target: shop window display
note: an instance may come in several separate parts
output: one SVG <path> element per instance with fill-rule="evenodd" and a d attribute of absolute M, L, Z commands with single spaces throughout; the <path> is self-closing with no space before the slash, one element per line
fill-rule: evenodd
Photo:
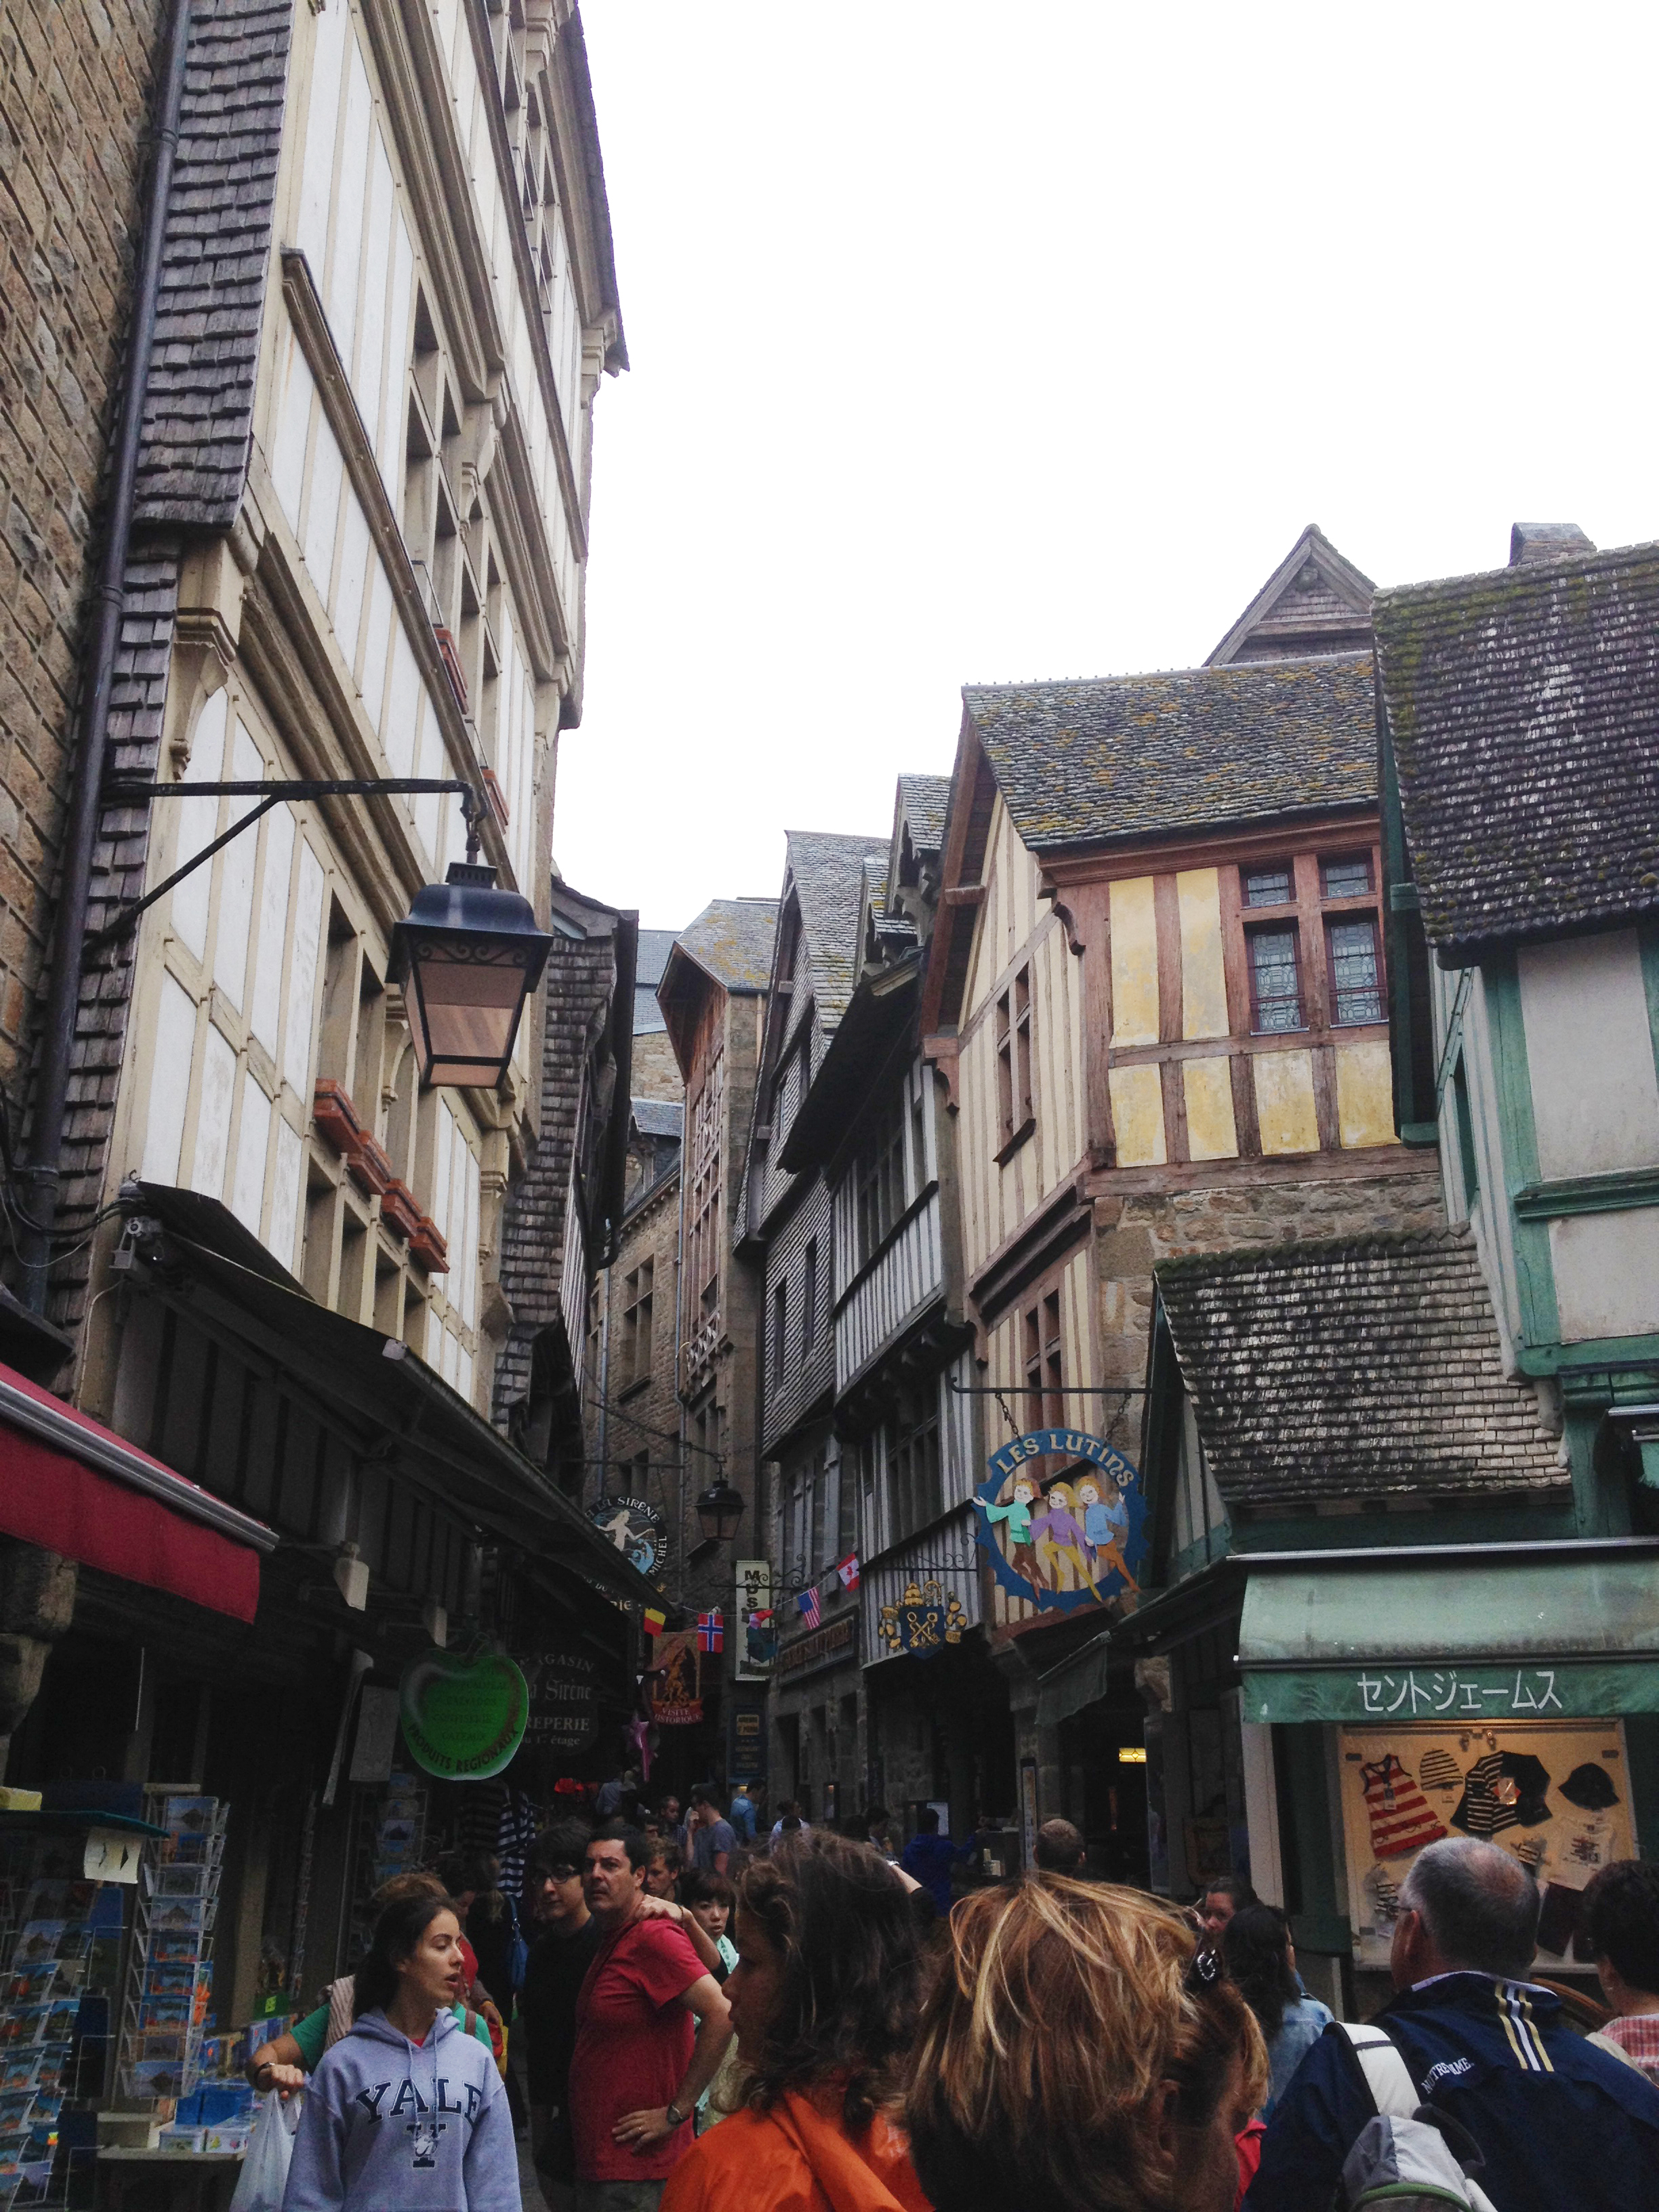
<path fill-rule="evenodd" d="M 1611 1719 L 1533 1726 L 1348 1728 L 1340 1731 L 1342 1802 L 1355 1962 L 1360 1967 L 1386 1967 L 1403 1885 L 1418 1850 L 1445 1834 L 1468 1834 L 1510 1851 L 1534 1872 L 1541 1893 L 1538 1959 L 1541 1971 L 1586 1970 L 1590 1963 L 1580 1933 L 1580 1899 L 1592 1875 L 1613 1860 L 1637 1856 L 1622 1726 Z"/>

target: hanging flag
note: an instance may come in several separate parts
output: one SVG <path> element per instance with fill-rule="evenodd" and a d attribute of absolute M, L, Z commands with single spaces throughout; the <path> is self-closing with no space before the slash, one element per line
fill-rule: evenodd
<path fill-rule="evenodd" d="M 723 1615 L 720 1608 L 698 1615 L 698 1638 L 701 1650 L 711 1653 L 723 1652 Z"/>
<path fill-rule="evenodd" d="M 772 1608 L 752 1610 L 748 1616 L 748 1625 L 751 1626 L 762 1626 L 773 1620 L 775 1616 Z"/>
<path fill-rule="evenodd" d="M 796 1605 L 809 1628 L 815 1629 L 820 1626 L 821 1613 L 817 1588 L 813 1587 L 797 1594 Z"/>
<path fill-rule="evenodd" d="M 836 1571 L 842 1586 L 849 1590 L 858 1589 L 860 1583 L 860 1560 L 856 1553 L 853 1553 L 837 1565 Z"/>
<path fill-rule="evenodd" d="M 662 1633 L 665 1626 L 665 1613 L 647 1607 L 644 1613 L 643 1626 L 645 1634 L 654 1637 Z"/>

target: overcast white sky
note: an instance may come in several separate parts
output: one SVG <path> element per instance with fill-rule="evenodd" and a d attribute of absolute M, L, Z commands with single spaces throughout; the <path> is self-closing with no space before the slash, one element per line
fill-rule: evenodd
<path fill-rule="evenodd" d="M 776 892 L 786 827 L 888 834 L 899 769 L 949 770 L 965 681 L 1109 673 L 1200 662 L 1310 520 L 1379 584 L 1502 565 L 1514 519 L 1576 520 L 1602 546 L 1656 537 L 1653 100 L 1659 9 L 1633 7 L 1129 5 L 1123 0 L 890 0 L 863 10 L 781 0 L 586 0 L 631 370 L 598 397 L 585 720 L 562 744 L 554 847 L 569 879 L 656 927 L 682 927 L 712 896 Z"/>

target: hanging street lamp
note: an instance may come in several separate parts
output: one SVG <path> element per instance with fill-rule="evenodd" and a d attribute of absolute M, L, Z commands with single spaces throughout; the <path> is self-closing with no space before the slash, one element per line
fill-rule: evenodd
<path fill-rule="evenodd" d="M 722 1476 L 696 1498 L 696 1506 L 702 1534 L 706 1541 L 728 1541 L 735 1534 L 744 1509 L 744 1501 L 740 1492 Z"/>
<path fill-rule="evenodd" d="M 451 864 L 444 884 L 423 887 L 392 932 L 387 981 L 404 985 L 405 1006 L 422 1085 L 494 1088 L 507 1073 L 526 999 L 540 981 L 553 939 L 538 928 L 532 907 L 520 894 L 496 888 L 495 869 L 470 859 Z"/>
<path fill-rule="evenodd" d="M 496 887 L 495 869 L 477 860 L 483 801 L 474 787 L 459 779 L 394 778 L 200 781 L 112 786 L 108 796 L 124 802 L 228 795 L 260 801 L 146 896 L 123 906 L 106 925 L 83 940 L 88 951 L 129 934 L 146 909 L 280 803 L 332 798 L 453 794 L 461 799 L 467 831 L 466 860 L 450 864 L 445 884 L 427 885 L 416 894 L 408 915 L 392 927 L 388 980 L 405 986 L 405 1004 L 423 1085 L 491 1089 L 503 1080 L 510 1064 L 526 1000 L 541 978 L 554 939 L 538 929 L 528 899 Z"/>

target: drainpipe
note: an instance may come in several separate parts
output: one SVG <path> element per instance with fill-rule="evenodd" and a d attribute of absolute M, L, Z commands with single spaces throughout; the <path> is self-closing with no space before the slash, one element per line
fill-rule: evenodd
<path fill-rule="evenodd" d="M 686 1457 L 688 1437 L 688 1411 L 683 1390 L 681 1370 L 683 1340 L 686 1204 L 690 1123 L 690 1097 L 688 1091 L 683 1092 L 682 1129 L 679 1155 L 679 1185 L 677 1199 L 677 1224 L 674 1313 L 674 1363 L 678 1419 L 676 1526 L 674 1538 L 680 1601 L 684 1603 L 686 1577 L 685 1559 Z"/>
<path fill-rule="evenodd" d="M 21 1171 L 30 1200 L 24 1226 L 22 1300 L 37 1315 L 46 1312 L 50 1249 L 57 1211 L 68 1085 L 77 1017 L 82 951 L 106 759 L 110 693 L 124 611 L 124 586 L 131 538 L 145 400 L 158 314 L 162 251 L 178 141 L 189 44 L 191 0 L 171 0 L 165 56 L 159 82 L 155 158 L 144 214 L 125 380 L 115 437 L 106 539 L 100 563 L 89 665 L 85 672 L 76 738 L 74 776 L 64 841 L 60 894 L 53 926 L 54 947 L 43 1024 L 27 1161 Z"/>

